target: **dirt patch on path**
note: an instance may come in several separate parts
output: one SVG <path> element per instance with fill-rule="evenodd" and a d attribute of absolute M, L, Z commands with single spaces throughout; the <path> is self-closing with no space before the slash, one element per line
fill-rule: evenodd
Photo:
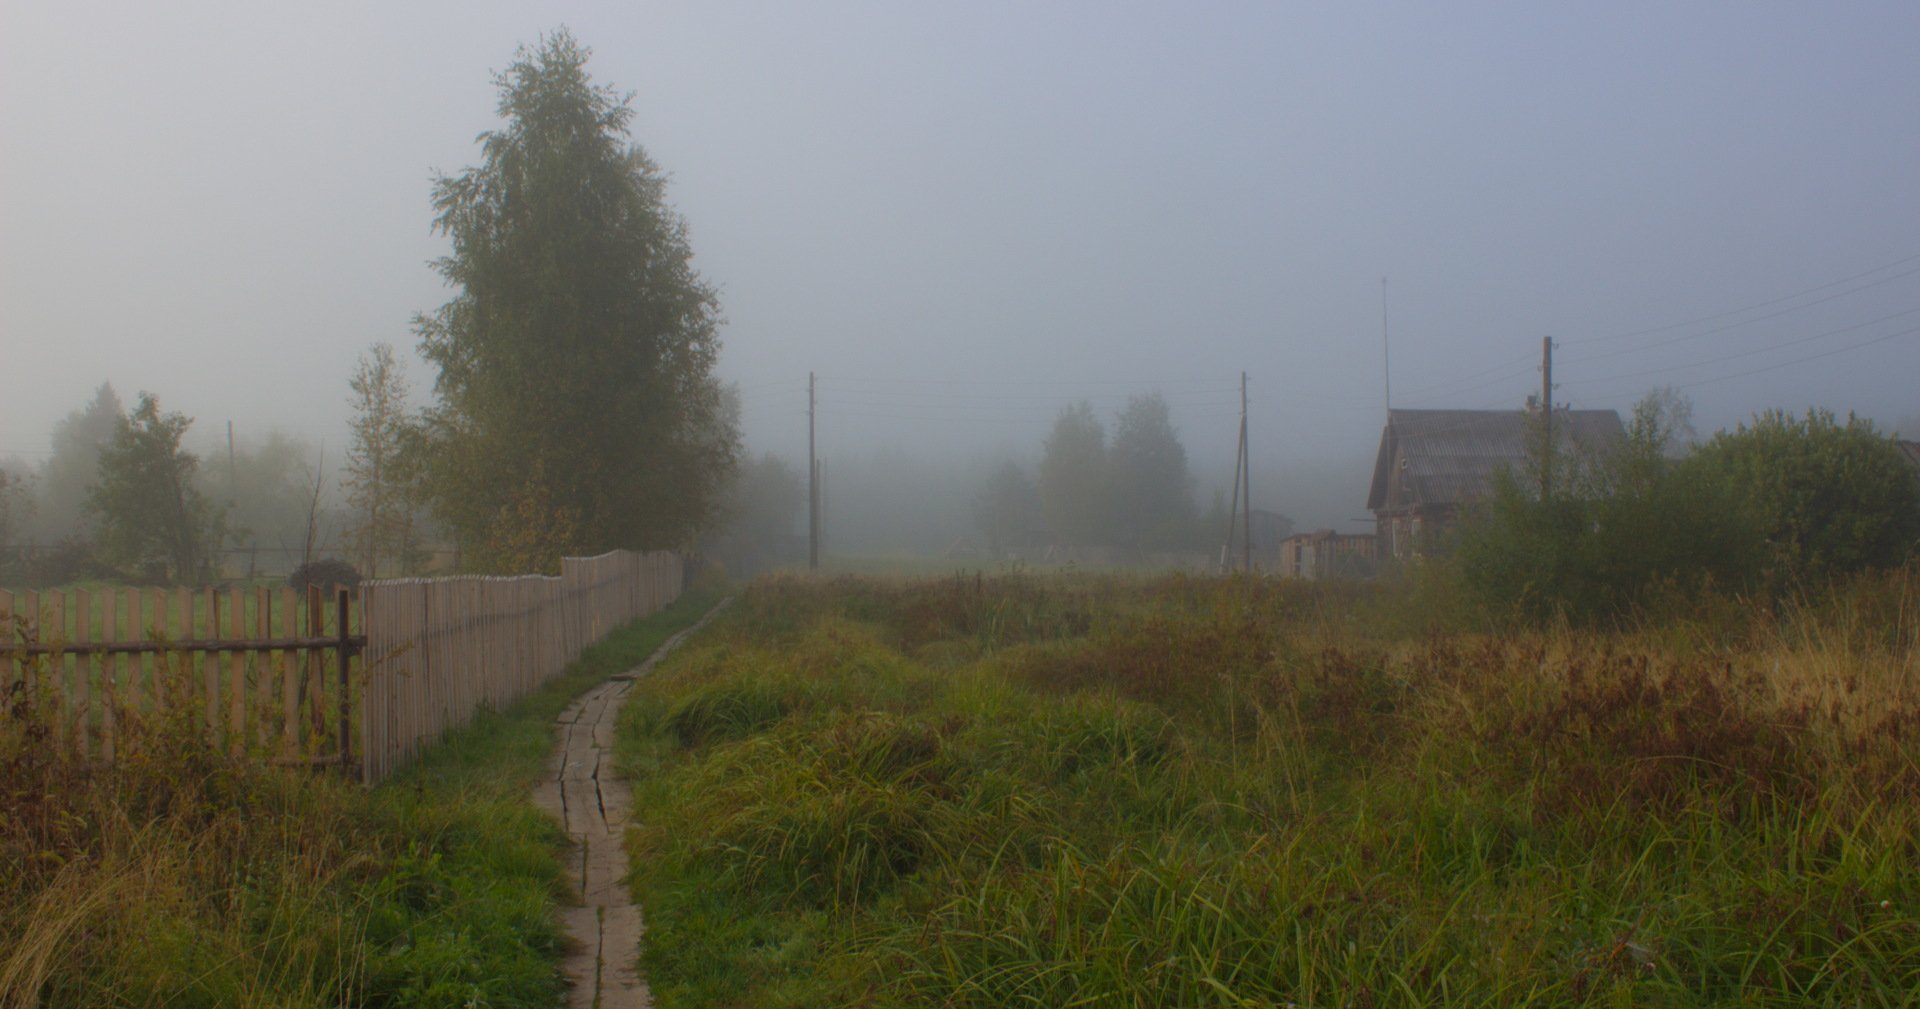
<path fill-rule="evenodd" d="M 615 718 L 636 677 L 643 675 L 689 636 L 699 631 L 733 600 L 729 596 L 694 624 L 669 638 L 638 667 L 610 678 L 582 695 L 557 719 L 561 737 L 549 764 L 549 774 L 535 790 L 536 803 L 563 822 L 575 845 L 571 875 L 581 904 L 565 909 L 565 924 L 576 945 L 563 964 L 570 986 L 568 1005 L 577 1009 L 634 1009 L 651 1006 L 650 993 L 638 970 L 637 955 L 645 923 L 622 882 L 628 869 L 622 838 L 631 813 L 630 787 L 613 773 L 612 756 Z"/>

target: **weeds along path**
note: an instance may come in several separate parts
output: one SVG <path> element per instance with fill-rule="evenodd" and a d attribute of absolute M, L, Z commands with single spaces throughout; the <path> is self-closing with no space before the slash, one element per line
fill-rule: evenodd
<path fill-rule="evenodd" d="M 643 675 L 687 638 L 698 632 L 733 601 L 729 596 L 714 606 L 698 622 L 667 639 L 639 666 L 614 676 L 583 694 L 559 716 L 560 741 L 549 762 L 549 774 L 534 791 L 537 805 L 563 822 L 578 851 L 570 871 L 581 905 L 565 910 L 565 925 L 576 944 L 563 965 L 570 988 L 568 1006 L 583 1009 L 632 1009 L 651 1006 L 650 993 L 636 963 L 645 922 L 623 883 L 628 867 L 622 839 L 631 807 L 630 787 L 614 774 L 612 755 L 615 718 L 636 677 Z"/>

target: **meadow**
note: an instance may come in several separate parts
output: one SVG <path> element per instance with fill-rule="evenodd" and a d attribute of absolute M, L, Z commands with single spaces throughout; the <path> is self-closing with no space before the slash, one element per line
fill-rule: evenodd
<path fill-rule="evenodd" d="M 1012 573 L 917 580 L 777 577 L 753 583 L 723 620 L 641 683 L 623 713 L 618 752 L 635 784 L 634 888 L 650 920 L 645 965 L 661 1006 L 1920 1006 L 1920 808 L 1919 571 L 1912 568 L 1766 604 L 1707 595 L 1671 599 L 1658 616 L 1608 628 L 1525 628 L 1461 613 L 1423 587 Z"/>

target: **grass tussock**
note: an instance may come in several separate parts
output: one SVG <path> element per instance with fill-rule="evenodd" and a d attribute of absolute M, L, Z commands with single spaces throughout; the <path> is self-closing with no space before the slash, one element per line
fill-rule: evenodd
<path fill-rule="evenodd" d="M 668 635 L 702 614 L 716 594 L 704 591 L 617 633 L 585 654 L 567 674 L 504 713 L 486 713 L 387 784 L 369 791 L 330 772 L 279 770 L 208 744 L 191 712 L 172 718 L 120 711 L 121 756 L 112 766 L 85 765 L 56 744 L 53 700 L 16 682 L 0 699 L 0 1008 L 76 1006 L 549 1006 L 562 995 L 557 965 L 564 939 L 554 910 L 566 896 L 561 831 L 528 797 L 552 746 L 551 720 L 578 691 L 641 660 Z"/>
<path fill-rule="evenodd" d="M 644 681 L 623 714 L 619 754 L 636 778 L 635 880 L 650 917 L 648 968 L 662 1005 L 1533 1006 L 1920 1005 L 1920 780 L 1914 608 L 1895 579 L 1722 626 L 1501 634 L 1422 630 L 1372 616 L 1405 603 L 1369 589 L 1194 580 L 1009 577 L 916 582 L 774 580 L 756 584 L 715 632 Z"/>

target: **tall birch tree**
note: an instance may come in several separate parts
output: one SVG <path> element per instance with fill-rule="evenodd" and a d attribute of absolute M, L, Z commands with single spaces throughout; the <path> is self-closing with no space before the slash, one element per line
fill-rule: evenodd
<path fill-rule="evenodd" d="M 360 357 L 350 381 L 350 439 L 343 483 L 353 521 L 348 531 L 349 552 L 366 578 L 378 578 L 381 559 L 388 558 L 404 561 L 412 545 L 414 523 L 411 488 L 402 464 L 402 448 L 408 436 L 407 383 L 395 359 L 392 345 L 380 342 Z"/>
<path fill-rule="evenodd" d="M 737 430 L 725 417 L 713 369 L 719 348 L 717 295 L 693 268 L 686 223 L 665 204 L 666 176 L 630 137 L 631 99 L 592 82 L 585 67 L 590 52 L 562 30 L 519 52 L 511 67 L 496 77 L 502 126 L 481 136 L 481 164 L 434 183 L 435 228 L 451 240 L 452 252 L 435 266 L 457 293 L 440 309 L 415 319 L 423 356 L 438 368 L 436 403 L 425 413 L 424 487 L 435 513 L 462 544 L 470 568 L 499 571 L 552 568 L 561 554 L 682 545 L 713 519 L 738 452 Z"/>

